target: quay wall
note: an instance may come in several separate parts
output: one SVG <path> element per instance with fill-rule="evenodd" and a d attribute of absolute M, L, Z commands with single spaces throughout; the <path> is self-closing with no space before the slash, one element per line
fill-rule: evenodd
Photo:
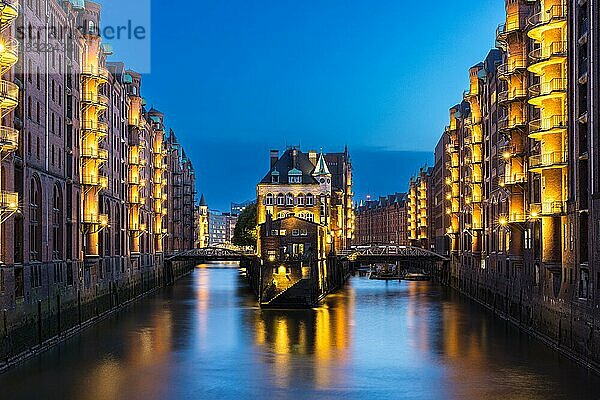
<path fill-rule="evenodd" d="M 499 317 L 512 323 L 524 331 L 540 340 L 564 355 L 600 374 L 600 311 L 596 308 L 575 300 L 570 301 L 541 294 L 542 290 L 529 282 L 521 282 L 516 275 L 507 279 L 500 279 L 496 276 L 483 274 L 474 269 L 462 267 L 457 259 L 453 259 L 446 268 L 438 269 L 437 274 L 440 282 L 449 286 L 469 298 L 479 303 Z"/>
<path fill-rule="evenodd" d="M 87 290 L 78 288 L 66 288 L 50 293 L 46 296 L 38 296 L 36 301 L 16 303 L 13 308 L 0 310 L 0 373 L 12 366 L 55 345 L 61 341 L 98 322 L 126 306 L 163 287 L 170 285 L 193 270 L 195 263 L 190 261 L 161 261 L 138 270 L 126 276 L 106 281 Z"/>

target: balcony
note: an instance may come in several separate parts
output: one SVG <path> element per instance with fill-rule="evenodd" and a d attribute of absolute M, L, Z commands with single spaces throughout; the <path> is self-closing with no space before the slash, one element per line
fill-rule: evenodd
<path fill-rule="evenodd" d="M 130 199 L 130 204 L 135 205 L 142 205 L 142 206 L 146 204 L 146 199 L 142 197 L 138 196 L 131 196 Z"/>
<path fill-rule="evenodd" d="M 109 222 L 108 216 L 107 214 L 91 213 L 86 213 L 83 217 L 83 222 L 84 224 L 93 225 L 99 225 L 104 227 L 108 226 Z"/>
<path fill-rule="evenodd" d="M 107 108 L 109 104 L 109 100 L 107 96 L 101 94 L 96 92 L 84 92 L 82 95 L 81 102 L 88 105 L 103 109 Z"/>
<path fill-rule="evenodd" d="M 18 148 L 19 140 L 19 131 L 15 129 L 7 127 L 0 126 L 0 151 L 10 152 L 14 151 Z"/>
<path fill-rule="evenodd" d="M 10 110 L 14 108 L 18 105 L 19 93 L 19 89 L 17 85 L 9 81 L 1 80 L 0 83 L 0 110 Z"/>
<path fill-rule="evenodd" d="M 131 185 L 139 186 L 141 181 L 139 175 L 130 175 L 128 180 L 128 184 Z"/>
<path fill-rule="evenodd" d="M 19 0 L 0 0 L 0 24 L 4 26 L 9 24 L 17 18 L 19 14 Z"/>
<path fill-rule="evenodd" d="M 549 169 L 562 168 L 567 166 L 568 155 L 567 152 L 555 151 L 531 156 L 529 159 L 530 171 L 538 173 L 545 169 Z"/>
<path fill-rule="evenodd" d="M 552 99 L 562 99 L 566 96 L 567 84 L 567 79 L 561 78 L 555 78 L 549 81 L 534 85 L 529 88 L 529 93 L 530 97 L 529 102 L 532 105 L 539 107 L 544 101 Z"/>
<path fill-rule="evenodd" d="M 3 71 L 8 69 L 15 65 L 18 61 L 19 47 L 19 42 L 14 39 L 3 39 L 0 43 L 0 66 Z"/>
<path fill-rule="evenodd" d="M 97 80 L 104 83 L 108 82 L 109 76 L 109 71 L 103 67 L 97 66 L 88 66 L 82 68 L 82 76 L 88 78 Z"/>
<path fill-rule="evenodd" d="M 471 223 L 466 225 L 467 230 L 483 230 L 484 228 L 483 224 L 480 222 L 473 222 Z"/>
<path fill-rule="evenodd" d="M 512 224 L 525 223 L 527 220 L 527 216 L 523 213 L 510 213 L 506 215 L 501 215 L 498 219 L 498 225 L 503 226 L 507 226 L 505 225 Z"/>
<path fill-rule="evenodd" d="M 86 186 L 91 186 L 104 188 L 104 189 L 108 187 L 108 177 L 104 176 L 90 175 L 85 175 L 81 177 L 82 183 L 82 184 Z"/>
<path fill-rule="evenodd" d="M 19 198 L 18 193 L 5 192 L 3 190 L 0 194 L 0 213 L 13 213 L 18 211 L 19 205 Z"/>
<path fill-rule="evenodd" d="M 131 155 L 127 158 L 129 158 L 129 164 L 131 165 L 138 166 L 142 167 L 146 165 L 146 160 L 141 158 L 138 156 L 133 156 Z"/>
<path fill-rule="evenodd" d="M 563 215 L 566 211 L 566 203 L 561 201 L 553 201 L 549 202 L 543 202 L 541 205 L 541 215 L 546 216 L 554 216 Z"/>
<path fill-rule="evenodd" d="M 84 136 L 90 135 L 91 134 L 95 134 L 100 140 L 108 135 L 109 128 L 108 123 L 94 120 L 83 120 L 81 128 L 83 132 Z"/>
<path fill-rule="evenodd" d="M 567 54 L 567 42 L 554 42 L 549 45 L 537 48 L 531 51 L 529 55 L 531 61 L 528 70 L 533 73 L 541 75 L 543 69 L 547 66 L 562 63 L 566 60 Z"/>
<path fill-rule="evenodd" d="M 542 41 L 542 34 L 548 30 L 566 27 L 567 19 L 567 5 L 558 4 L 550 7 L 548 10 L 542 10 L 529 18 L 528 23 L 530 30 L 527 32 L 529 37 L 537 41 Z"/>
<path fill-rule="evenodd" d="M 95 160 L 104 161 L 108 161 L 109 157 L 109 153 L 106 149 L 94 148 L 83 148 L 81 151 L 81 157 Z"/>
<path fill-rule="evenodd" d="M 477 195 L 473 194 L 470 198 L 471 203 L 476 204 L 482 203 L 483 201 L 483 197 L 481 195 Z"/>
<path fill-rule="evenodd" d="M 557 115 L 542 119 L 534 120 L 529 123 L 529 137 L 537 140 L 541 140 L 544 135 L 560 133 L 564 132 L 567 128 L 567 123 L 566 116 L 561 115 Z"/>
<path fill-rule="evenodd" d="M 498 66 L 497 73 L 499 78 L 505 79 L 517 73 L 521 73 L 527 70 L 527 62 L 524 60 L 512 60 L 512 61 L 504 63 Z"/>
<path fill-rule="evenodd" d="M 505 187 L 524 184 L 527 180 L 527 175 L 524 173 L 515 173 L 511 174 L 507 174 L 499 177 L 499 186 L 501 187 Z"/>
<path fill-rule="evenodd" d="M 498 93 L 498 102 L 501 104 L 517 101 L 523 101 L 527 97 L 528 93 L 527 89 L 518 88 L 514 88 L 511 90 L 506 90 Z"/>

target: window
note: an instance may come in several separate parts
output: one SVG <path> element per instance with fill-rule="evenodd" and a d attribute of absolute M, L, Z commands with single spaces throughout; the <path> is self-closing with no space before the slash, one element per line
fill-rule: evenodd
<path fill-rule="evenodd" d="M 309 193 L 306 197 L 306 205 L 309 206 L 314 206 L 315 202 L 315 200 L 314 195 L 310 194 Z"/>
<path fill-rule="evenodd" d="M 39 264 L 33 264 L 32 267 L 31 279 L 30 283 L 32 288 L 36 288 L 41 287 L 42 283 L 41 269 L 41 265 Z"/>
<path fill-rule="evenodd" d="M 285 205 L 285 196 L 282 194 L 278 194 L 277 197 L 277 205 L 281 206 Z"/>
<path fill-rule="evenodd" d="M 303 206 L 305 202 L 305 198 L 303 194 L 299 194 L 296 199 L 296 202 L 298 206 Z"/>
<path fill-rule="evenodd" d="M 41 261 L 41 246 L 42 240 L 41 217 L 41 187 L 38 176 L 34 176 L 31 180 L 29 198 L 29 237 L 30 261 Z"/>
<path fill-rule="evenodd" d="M 286 196 L 286 205 L 289 206 L 293 206 L 294 204 L 294 196 L 292 194 L 288 193 Z"/>
<path fill-rule="evenodd" d="M 585 269 L 581 269 L 580 273 L 579 292 L 579 297 L 583 299 L 587 299 L 589 296 L 589 271 Z"/>
<path fill-rule="evenodd" d="M 299 218 L 312 222 L 314 222 L 314 214 L 310 212 L 304 212 L 299 214 Z"/>
<path fill-rule="evenodd" d="M 293 229 L 292 232 L 292 236 L 300 236 L 300 231 L 297 229 Z"/>
<path fill-rule="evenodd" d="M 53 245 L 53 252 L 52 254 L 53 260 L 62 260 L 63 235 L 63 231 L 62 230 L 64 225 L 62 221 L 63 205 L 62 195 L 60 186 L 57 183 L 54 187 L 53 198 L 52 221 Z"/>
<path fill-rule="evenodd" d="M 532 233 L 531 228 L 529 228 L 525 230 L 525 249 L 532 249 Z"/>
<path fill-rule="evenodd" d="M 273 199 L 274 201 L 273 194 L 269 193 L 266 195 L 266 199 L 265 203 L 268 207 L 269 206 L 273 205 Z"/>

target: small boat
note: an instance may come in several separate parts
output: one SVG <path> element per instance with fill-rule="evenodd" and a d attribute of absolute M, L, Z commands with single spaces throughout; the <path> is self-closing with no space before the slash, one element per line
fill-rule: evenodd
<path fill-rule="evenodd" d="M 432 277 L 424 271 L 420 271 L 422 272 L 410 272 L 406 273 L 403 277 L 403 280 L 410 281 L 431 281 Z"/>
<path fill-rule="evenodd" d="M 401 280 L 401 277 L 397 276 L 398 275 L 384 274 L 370 273 L 369 275 L 369 279 L 372 280 L 381 280 L 386 281 L 397 280 Z"/>

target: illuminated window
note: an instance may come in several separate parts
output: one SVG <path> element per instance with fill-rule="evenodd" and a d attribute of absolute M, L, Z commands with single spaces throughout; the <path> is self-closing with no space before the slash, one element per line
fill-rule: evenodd
<path fill-rule="evenodd" d="M 284 204 L 285 206 L 285 196 L 282 194 L 278 194 L 277 197 L 277 205 L 283 206 Z"/>
<path fill-rule="evenodd" d="M 269 206 L 273 205 L 274 201 L 274 197 L 273 194 L 269 193 L 266 195 L 266 199 L 265 203 L 268 207 Z"/>

